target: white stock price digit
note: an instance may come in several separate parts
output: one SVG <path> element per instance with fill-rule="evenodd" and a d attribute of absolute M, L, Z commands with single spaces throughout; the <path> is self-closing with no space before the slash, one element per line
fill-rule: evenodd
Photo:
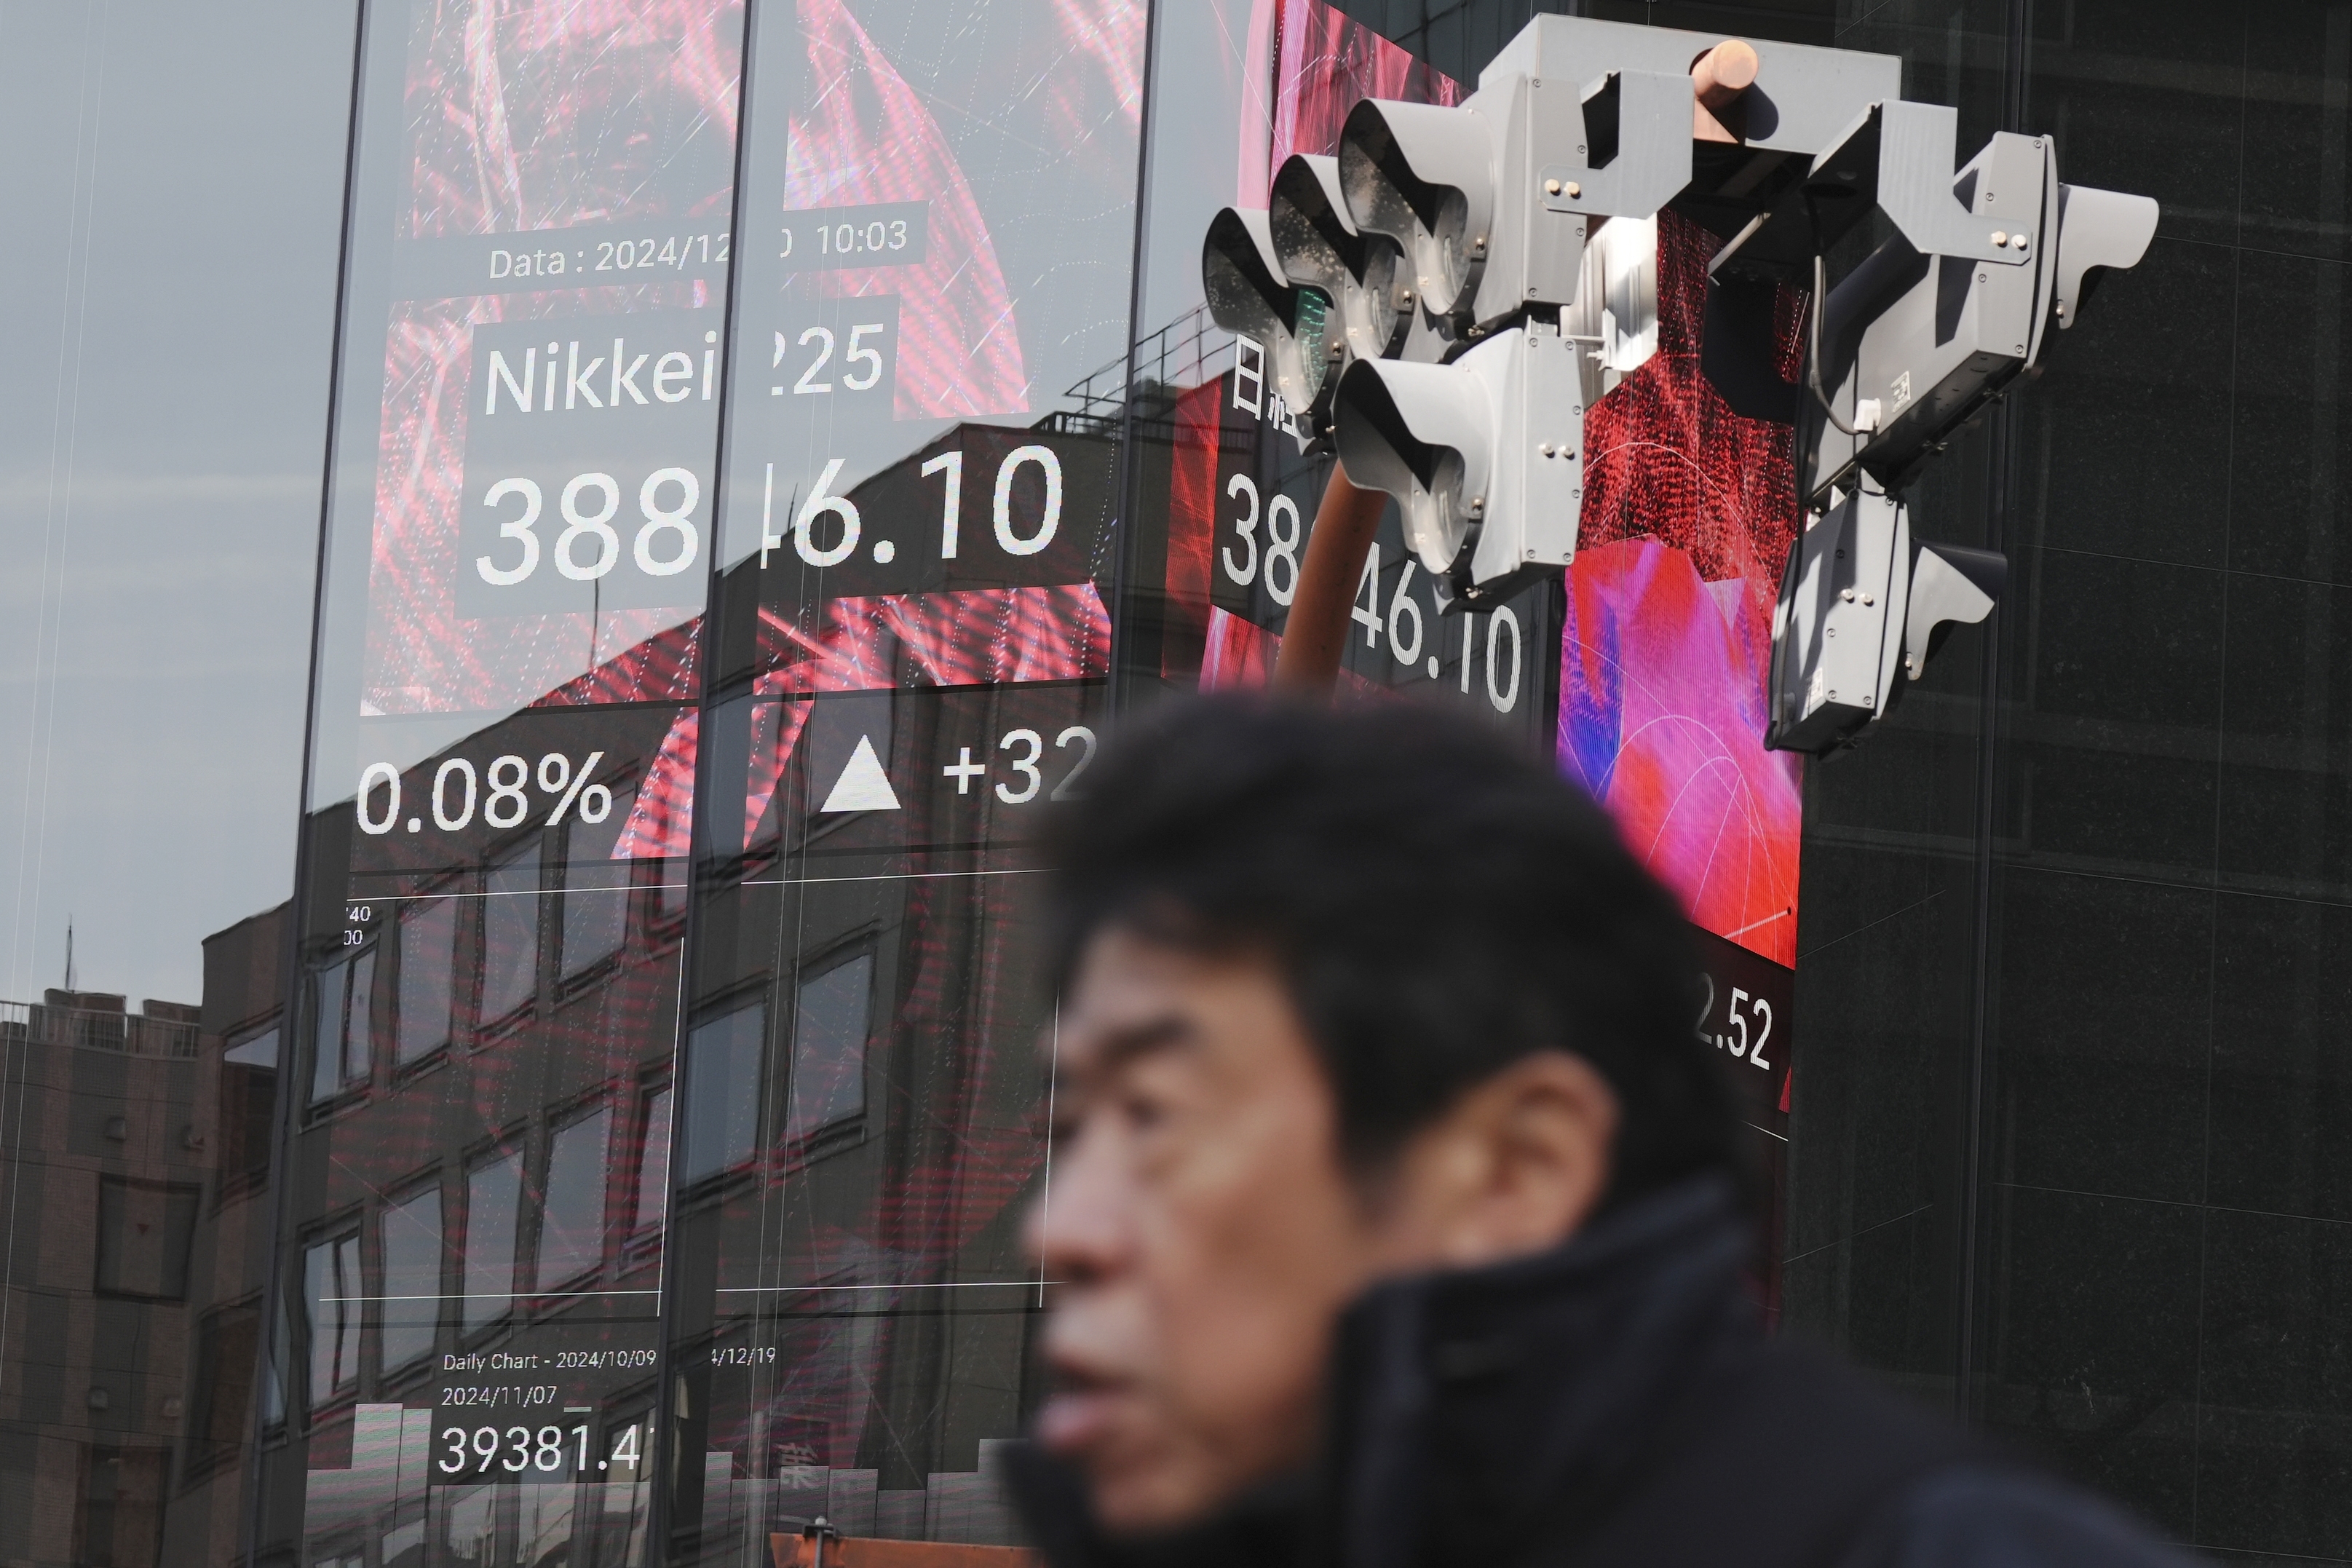
<path fill-rule="evenodd" d="M 529 784 L 556 800 L 544 826 L 559 826 L 568 813 L 591 825 L 604 822 L 614 808 L 610 787 L 586 782 L 605 753 L 595 750 L 575 767 L 568 756 L 551 752 L 541 757 L 535 769 L 521 756 L 509 753 L 490 762 L 485 776 L 465 757 L 447 758 L 436 770 L 430 792 L 430 819 L 442 831 L 457 832 L 471 825 L 478 804 L 485 824 L 501 829 L 520 826 L 530 814 Z M 401 820 L 402 774 L 392 763 L 380 762 L 368 764 L 362 773 L 354 806 L 359 827 L 366 834 L 379 836 L 392 832 Z M 411 816 L 405 824 L 409 832 L 422 831 L 422 818 Z M 380 814 L 371 809 L 381 795 L 383 802 Z"/>
<path fill-rule="evenodd" d="M 1288 606 L 1296 596 L 1304 525 L 1295 500 L 1278 492 L 1264 508 L 1268 535 L 1263 563 L 1266 592 L 1277 605 Z M 1249 586 L 1258 578 L 1261 556 L 1255 531 L 1260 520 L 1261 496 L 1257 486 L 1248 474 L 1235 473 L 1227 483 L 1226 493 L 1244 501 L 1246 510 L 1234 520 L 1235 532 L 1246 553 L 1237 560 L 1230 544 L 1220 550 L 1221 561 L 1228 578 L 1239 586 Z"/>
<path fill-rule="evenodd" d="M 1037 730 L 1018 727 L 1004 733 L 997 743 L 997 751 L 1007 754 L 1004 760 L 1018 784 L 999 782 L 994 784 L 995 796 L 1005 805 L 1023 805 L 1036 798 L 1045 781 L 1040 763 L 1047 746 Z M 1071 725 L 1056 734 L 1053 745 L 1058 750 L 1077 749 L 1076 759 L 1047 795 L 1049 800 L 1059 801 L 1072 798 L 1072 786 L 1095 758 L 1097 742 L 1094 731 L 1086 725 Z M 974 761 L 971 746 L 960 747 L 957 762 L 941 769 L 943 776 L 955 780 L 957 795 L 970 795 L 975 780 L 983 779 L 991 771 L 991 763 Z"/>
<path fill-rule="evenodd" d="M 588 1426 L 578 1423 L 568 1427 L 550 1424 L 534 1427 L 523 1425 L 442 1427 L 438 1439 L 447 1449 L 435 1461 L 442 1475 L 493 1479 L 528 1479 L 567 1471 L 573 1476 L 625 1468 L 634 1472 L 640 1459 L 639 1427 L 635 1423 L 618 1431 L 611 1451 L 590 1468 Z"/>
<path fill-rule="evenodd" d="M 690 515 L 700 500 L 699 479 L 685 467 L 667 467 L 653 471 L 636 489 L 640 522 L 635 527 L 630 553 L 638 570 L 651 577 L 671 577 L 687 571 L 699 556 L 699 531 Z M 611 525 L 622 504 L 623 486 L 613 475 L 592 471 L 572 476 L 560 491 L 559 511 L 565 526 L 553 542 L 551 552 L 558 574 L 572 581 L 591 582 L 609 574 L 621 557 L 620 533 Z M 530 579 L 541 563 L 542 543 L 535 531 L 546 502 L 541 484 L 524 477 L 497 480 L 487 489 L 480 502 L 498 519 L 499 538 L 515 542 L 520 549 L 512 564 L 501 566 L 488 552 L 477 557 L 474 567 L 482 581 L 494 587 L 512 587 Z M 656 550 L 669 532 L 677 536 L 665 552 Z M 500 510 L 511 501 L 518 507 L 510 515 Z"/>
<path fill-rule="evenodd" d="M 993 539 L 1005 554 L 1021 557 L 1041 553 L 1056 537 L 1064 502 L 1065 479 L 1061 459 L 1051 447 L 1035 443 L 1013 449 L 999 464 L 991 498 Z M 800 504 L 787 532 L 796 554 L 808 565 L 823 568 L 843 564 L 855 552 L 864 534 L 864 517 L 858 504 L 834 490 L 847 459 L 829 458 Z M 939 558 L 956 560 L 961 547 L 964 453 L 952 450 L 934 457 L 920 466 L 920 475 L 942 479 Z M 767 464 L 762 502 L 761 565 L 787 542 L 774 528 L 775 464 Z M 1042 501 L 1033 528 L 1015 514 L 1014 492 L 1024 468 L 1034 468 L 1042 483 Z M 873 561 L 886 564 L 895 559 L 896 543 L 885 537 L 870 545 Z"/>

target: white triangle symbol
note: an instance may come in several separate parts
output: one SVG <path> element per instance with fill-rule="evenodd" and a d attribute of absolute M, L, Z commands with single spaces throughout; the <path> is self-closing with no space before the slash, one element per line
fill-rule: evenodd
<path fill-rule="evenodd" d="M 899 802 L 879 762 L 871 738 L 861 734 L 860 742 L 819 810 L 824 813 L 902 809 Z"/>

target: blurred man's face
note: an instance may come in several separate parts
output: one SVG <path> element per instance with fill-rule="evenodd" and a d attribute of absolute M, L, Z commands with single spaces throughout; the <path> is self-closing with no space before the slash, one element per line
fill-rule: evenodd
<path fill-rule="evenodd" d="M 1571 1233 L 1603 1187 L 1615 1104 L 1599 1076 L 1575 1058 L 1547 1052 L 1475 1090 L 1407 1146 L 1372 1202 L 1340 1163 L 1336 1104 L 1310 1042 L 1275 968 L 1260 960 L 1206 958 L 1172 950 L 1111 928 L 1087 948 L 1058 1026 L 1052 1181 L 1029 1219 L 1028 1242 L 1055 1286 L 1045 1352 L 1059 1385 L 1038 1416 L 1037 1437 L 1087 1475 L 1099 1518 L 1117 1532 L 1165 1529 L 1195 1521 L 1252 1485 L 1305 1465 L 1315 1451 L 1331 1332 L 1346 1302 L 1379 1276 L 1535 1251 Z"/>

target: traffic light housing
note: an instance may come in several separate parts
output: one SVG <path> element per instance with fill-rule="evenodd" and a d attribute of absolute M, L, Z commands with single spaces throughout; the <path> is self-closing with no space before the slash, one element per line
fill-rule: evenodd
<path fill-rule="evenodd" d="M 1275 175 L 1266 211 L 1219 213 L 1202 252 L 1207 301 L 1219 324 L 1258 341 L 1303 435 L 1337 452 L 1350 481 L 1399 502 L 1409 545 L 1454 609 L 1486 604 L 1574 559 L 1582 490 L 1583 413 L 1656 353 L 1658 212 L 1670 205 L 1722 242 L 1711 261 L 1702 366 L 1737 412 L 1793 423 L 1802 533 L 1792 548 L 1775 620 L 1770 745 L 1817 753 L 1851 742 L 1918 677 L 1949 625 L 1984 618 L 2003 585 L 1999 557 L 1913 541 L 1903 489 L 1960 428 L 2039 363 L 2052 321 L 2069 329 L 2103 270 L 2135 265 L 2154 235 L 2157 204 L 2144 197 L 2060 184 L 2054 139 L 2003 132 L 1956 167 L 1957 111 L 1900 99 L 1900 60 L 1881 56 L 1544 15 L 1535 19 L 1481 72 L 1477 89 L 1457 106 L 1360 100 L 1346 117 L 1333 157 L 1292 156 Z M 1780 380 L 1772 322 L 1784 285 L 1810 294 L 1800 384 Z M 1826 253 L 1877 213 L 1890 233 L 1832 291 L 1823 286 Z"/>
<path fill-rule="evenodd" d="M 1580 500 L 1583 400 L 1577 345 L 1553 326 L 1529 320 L 1523 327 L 1495 333 L 1447 365 L 1371 359 L 1352 364 L 1339 384 L 1336 410 L 1337 452 L 1353 483 L 1390 493 L 1402 506 L 1406 545 L 1454 599 L 1470 608 L 1507 595 L 1535 576 L 1559 572 L 1574 557 Z"/>

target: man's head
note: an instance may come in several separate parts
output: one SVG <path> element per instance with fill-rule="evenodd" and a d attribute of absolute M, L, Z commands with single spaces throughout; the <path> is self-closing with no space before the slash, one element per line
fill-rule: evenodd
<path fill-rule="evenodd" d="M 1533 757 L 1488 732 L 1404 703 L 1351 711 L 1231 699 L 1171 703 L 1114 741 L 1055 830 L 1060 994 L 1052 1180 L 1030 1218 L 1030 1243 L 1056 1285 L 1045 1352 L 1060 1386 L 1039 1417 L 1040 1440 L 1085 1471 L 1104 1524 L 1121 1532 L 1176 1528 L 1312 1459 L 1332 1331 L 1345 1302 L 1378 1278 L 1499 1261 L 1557 1246 L 1598 1213 L 1699 1170 L 1736 1166 L 1735 1124 L 1715 1058 L 1691 1026 L 1700 990 L 1678 908 L 1629 856 L 1599 808 Z"/>

